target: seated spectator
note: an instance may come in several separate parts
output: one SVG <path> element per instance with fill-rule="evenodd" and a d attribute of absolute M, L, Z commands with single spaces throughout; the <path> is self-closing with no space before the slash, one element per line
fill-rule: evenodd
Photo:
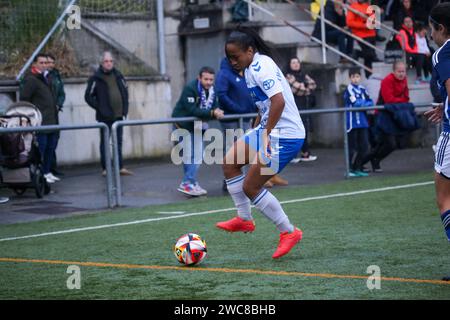
<path fill-rule="evenodd" d="M 418 121 L 414 111 L 414 106 L 409 103 L 409 90 L 407 81 L 406 64 L 401 61 L 397 61 L 393 67 L 393 72 L 384 78 L 381 84 L 380 95 L 378 105 L 384 104 L 386 109 L 378 112 L 376 120 L 377 142 L 375 146 L 362 161 L 363 165 L 370 161 L 374 172 L 383 172 L 379 163 L 395 150 L 400 144 L 409 132 L 418 128 Z"/>
<path fill-rule="evenodd" d="M 427 27 L 421 23 L 416 24 L 416 38 L 418 49 L 418 63 L 422 65 L 423 77 L 421 78 L 421 82 L 428 82 L 431 80 L 432 66 L 431 55 L 432 57 L 432 52 L 428 43 L 427 32 Z"/>
<path fill-rule="evenodd" d="M 423 61 L 420 61 L 418 53 L 418 47 L 414 27 L 413 20 L 408 15 L 404 20 L 403 24 L 399 31 L 399 33 L 396 37 L 397 40 L 406 54 L 406 60 L 409 68 L 415 67 L 417 76 L 416 83 L 420 82 L 422 71 L 422 65 Z"/>
<path fill-rule="evenodd" d="M 326 23 L 325 24 L 325 34 L 326 42 L 331 44 L 338 45 L 339 51 L 345 54 L 351 55 L 353 51 L 353 38 L 347 35 L 340 30 Z M 332 1 L 328 1 L 324 8 L 324 18 L 329 21 L 342 28 L 346 28 L 346 17 L 342 3 L 336 3 Z M 321 24 L 320 14 L 316 20 L 314 30 L 312 36 L 316 38 L 322 39 Z M 343 57 L 340 62 L 348 62 Z"/>
<path fill-rule="evenodd" d="M 357 111 L 353 112 L 346 112 L 346 124 L 348 139 L 348 150 L 350 165 L 350 177 L 364 177 L 369 175 L 364 172 L 362 162 L 369 150 L 369 123 L 366 115 L 366 111 Z M 360 84 L 361 80 L 361 76 L 359 68 L 358 69 L 350 70 L 349 74 L 351 83 L 348 86 L 343 95 L 346 108 L 353 108 L 355 109 L 373 106 L 374 104 L 370 98 L 365 88 Z"/>
<path fill-rule="evenodd" d="M 314 92 L 317 87 L 316 82 L 307 74 L 302 69 L 301 61 L 296 57 L 290 58 L 290 60 L 285 72 L 285 76 L 290 86 L 294 96 L 295 102 L 299 111 L 309 109 L 315 106 L 315 99 Z M 302 119 L 305 127 L 306 135 L 300 154 L 301 154 L 301 158 L 295 158 L 290 162 L 297 163 L 300 161 L 313 161 L 317 159 L 317 156 L 312 155 L 309 148 L 308 139 L 309 134 L 312 130 L 312 123 L 310 115 L 303 115 Z"/>
<path fill-rule="evenodd" d="M 359 37 L 373 45 L 377 44 L 376 43 L 376 30 L 368 27 L 367 21 L 368 19 L 362 17 L 351 10 L 348 10 L 346 19 L 347 25 L 351 30 L 354 35 Z M 364 59 L 364 64 L 367 68 L 372 69 L 372 62 L 378 61 L 376 53 L 374 49 L 361 42 L 359 44 L 362 50 L 355 50 L 353 58 L 357 59 L 362 58 Z M 369 7 L 370 5 L 368 0 L 359 0 L 351 4 L 350 8 L 361 13 L 362 14 L 366 15 L 370 12 Z M 365 74 L 368 79 L 371 74 L 370 71 L 366 70 Z"/>
<path fill-rule="evenodd" d="M 404 18 L 409 17 L 414 20 L 415 18 L 415 14 L 414 9 L 412 4 L 412 0 L 401 0 L 401 3 L 398 9 L 393 14 L 393 26 L 395 30 L 400 30 L 402 27 L 404 23 Z"/>

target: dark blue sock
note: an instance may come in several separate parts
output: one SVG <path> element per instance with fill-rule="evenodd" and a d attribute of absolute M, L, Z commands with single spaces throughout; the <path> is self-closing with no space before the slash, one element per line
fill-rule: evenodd
<path fill-rule="evenodd" d="M 448 240 L 450 241 L 450 210 L 444 212 L 441 217 Z"/>

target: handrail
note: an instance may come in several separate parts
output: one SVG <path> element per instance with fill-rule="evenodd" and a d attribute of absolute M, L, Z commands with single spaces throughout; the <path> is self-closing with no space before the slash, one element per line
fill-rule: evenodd
<path fill-rule="evenodd" d="M 151 120 L 126 120 L 116 121 L 112 126 L 111 130 L 113 153 L 113 164 L 116 201 L 116 206 L 122 206 L 121 181 L 119 169 L 118 138 L 117 132 L 119 127 L 145 125 L 166 124 L 182 122 L 188 122 L 201 121 L 201 118 L 191 117 L 182 117 L 178 118 L 167 118 Z M 299 111 L 299 115 L 307 114 L 344 113 L 344 148 L 346 163 L 346 177 L 349 177 L 349 170 L 350 172 L 348 157 L 348 137 L 346 133 L 346 118 L 345 113 L 350 112 L 367 111 L 382 110 L 386 108 L 383 104 L 378 106 L 360 108 L 333 108 L 313 110 L 303 110 Z M 244 114 L 226 115 L 220 120 L 240 120 L 246 118 L 253 118 L 257 116 L 257 113 L 248 113 Z M 415 109 L 428 108 L 431 106 L 431 102 L 430 104 L 419 104 L 415 105 Z M 239 126 L 242 127 L 242 122 Z"/>
<path fill-rule="evenodd" d="M 332 2 L 341 4 L 348 10 L 360 16 L 361 17 L 366 19 L 370 17 L 369 16 L 354 9 L 349 5 L 338 0 L 329 0 L 332 1 Z M 380 27 L 382 27 L 387 30 L 395 34 L 396 34 L 400 33 L 396 30 L 380 22 L 379 21 Z"/>
<path fill-rule="evenodd" d="M 62 131 L 75 130 L 90 129 L 94 129 L 98 128 L 102 130 L 104 141 L 109 141 L 110 131 L 107 125 L 100 122 L 95 124 L 77 125 L 50 125 L 30 127 L 14 127 L 10 128 L 0 127 L 0 135 L 6 133 L 29 132 L 35 132 Z M 113 208 L 114 204 L 112 200 L 113 198 L 112 168 L 111 163 L 111 156 L 108 142 L 106 143 L 104 145 L 106 168 L 107 199 L 107 203 L 109 208 Z"/>
<path fill-rule="evenodd" d="M 366 41 L 362 38 L 335 24 L 329 20 L 325 18 L 324 17 L 324 22 L 329 25 L 339 30 L 349 36 L 371 48 L 372 48 L 382 53 L 385 51 L 381 49 Z M 294 1 L 288 0 L 284 0 L 287 2 L 292 5 L 296 6 L 298 9 L 303 11 L 307 13 L 312 16 L 314 14 L 309 10 L 305 8 L 304 8 L 299 4 L 292 2 Z M 320 14 L 317 18 L 317 19 L 321 19 L 321 18 Z"/>
<path fill-rule="evenodd" d="M 286 20 L 283 19 L 277 16 L 271 12 L 260 6 L 248 0 L 242 0 L 244 1 L 251 6 L 255 7 L 256 8 L 278 20 L 297 31 L 310 38 L 311 40 L 323 45 L 328 49 L 334 52 L 340 56 L 343 57 L 371 73 L 374 73 L 372 72 L 374 71 L 358 61 L 354 59 L 348 55 L 341 52 L 337 49 L 333 47 L 314 37 Z"/>

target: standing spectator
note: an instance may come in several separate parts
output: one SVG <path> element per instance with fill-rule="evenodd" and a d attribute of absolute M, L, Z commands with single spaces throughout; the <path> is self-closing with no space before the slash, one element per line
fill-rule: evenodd
<path fill-rule="evenodd" d="M 313 93 L 317 87 L 316 82 L 307 74 L 303 71 L 300 59 L 297 56 L 290 59 L 285 72 L 285 76 L 293 93 L 296 105 L 299 111 L 309 109 L 315 106 L 315 97 Z M 301 158 L 295 158 L 290 162 L 297 163 L 300 161 L 313 161 L 317 159 L 317 156 L 311 154 L 308 141 L 309 134 L 312 130 L 312 121 L 310 115 L 306 115 L 301 117 L 304 121 L 306 136 L 300 154 L 301 154 Z"/>
<path fill-rule="evenodd" d="M 244 75 L 242 70 L 234 70 L 226 57 L 222 59 L 220 70 L 217 75 L 216 84 L 216 88 L 219 104 L 224 112 L 224 115 L 255 113 L 257 110 L 246 84 Z M 228 120 L 222 119 L 220 123 L 224 132 L 228 129 L 232 129 L 235 130 L 239 128 L 239 120 Z M 250 117 L 243 119 L 243 130 L 246 131 L 252 126 Z M 230 141 L 226 141 L 231 145 L 226 145 L 224 149 L 224 154 L 234 142 Z"/>
<path fill-rule="evenodd" d="M 235 70 L 230 64 L 227 58 L 223 58 L 218 75 L 217 73 L 216 85 L 218 100 L 219 104 L 224 112 L 224 115 L 233 114 L 238 114 L 253 113 L 257 111 L 256 105 L 254 103 L 246 84 L 243 70 Z M 223 151 L 225 155 L 229 148 L 233 145 L 234 141 L 228 141 L 226 133 L 227 130 L 236 130 L 240 128 L 239 124 L 239 120 L 228 120 L 222 119 L 220 123 L 222 128 L 224 140 L 224 147 Z M 243 120 L 243 131 L 245 132 L 252 127 L 251 118 L 247 118 Z M 224 178 L 222 189 L 227 192 L 226 182 Z"/>
<path fill-rule="evenodd" d="M 394 125 L 392 121 L 387 122 L 390 118 L 390 111 L 385 111 L 383 110 L 377 114 L 376 124 L 378 136 L 376 146 L 369 153 L 362 162 L 363 165 L 370 161 L 374 172 L 382 172 L 380 162 L 396 149 L 398 144 L 397 140 L 397 136 L 401 138 L 401 134 L 405 131 L 392 133 L 398 128 L 385 128 L 388 126 L 392 126 Z M 406 64 L 400 60 L 393 64 L 393 72 L 384 78 L 381 83 L 380 96 L 377 104 L 384 104 L 386 108 L 390 104 L 404 104 L 409 102 L 409 90 L 407 80 L 407 71 Z"/>
<path fill-rule="evenodd" d="M 202 67 L 199 72 L 198 78 L 192 81 L 185 86 L 179 99 L 172 113 L 172 117 L 197 117 L 204 120 L 217 119 L 221 119 L 225 113 L 218 106 L 218 102 L 214 88 L 215 71 L 209 67 Z M 179 122 L 175 126 L 189 131 L 190 141 L 190 154 L 183 154 L 183 162 L 184 176 L 182 181 L 177 190 L 191 196 L 207 195 L 207 191 L 200 186 L 197 180 L 197 175 L 202 159 L 203 148 L 202 137 L 203 131 L 207 129 L 207 123 L 199 122 Z M 196 134 L 199 130 L 201 134 Z M 201 123 L 201 127 L 197 126 Z"/>
<path fill-rule="evenodd" d="M 369 149 L 369 126 L 367 117 L 365 111 L 357 111 L 353 112 L 346 112 L 346 123 L 348 139 L 348 151 L 350 163 L 350 177 L 364 177 L 369 175 L 363 171 L 362 161 L 367 154 Z M 350 81 L 351 81 L 344 93 L 345 108 L 361 108 L 373 106 L 374 104 L 370 98 L 365 88 L 361 84 L 361 75 L 359 69 L 349 70 Z"/>
<path fill-rule="evenodd" d="M 347 25 L 351 30 L 354 35 L 359 37 L 373 45 L 377 44 L 376 43 L 376 30 L 368 27 L 367 18 L 361 16 L 352 11 L 352 9 L 362 14 L 367 15 L 371 11 L 367 9 L 370 5 L 367 0 L 359 0 L 356 2 L 352 3 L 349 10 L 348 10 L 346 19 Z M 370 69 L 372 69 L 372 64 L 374 61 L 378 61 L 376 53 L 374 49 L 360 42 L 359 44 L 362 50 L 355 50 L 353 56 L 357 61 L 360 57 L 364 59 L 364 65 Z M 367 69 L 365 73 L 367 79 L 372 74 Z"/>
<path fill-rule="evenodd" d="M 42 125 L 57 125 L 57 114 L 55 98 L 48 78 L 44 76 L 47 66 L 47 54 L 39 54 L 34 58 L 30 73 L 26 75 L 20 88 L 20 95 L 22 100 L 29 102 L 36 106 L 40 111 L 42 115 Z M 58 137 L 58 132 L 54 131 L 49 131 L 37 133 L 37 139 L 42 160 L 42 170 L 47 183 L 54 183 L 60 179 L 56 177 L 50 172 L 52 165 L 53 155 L 56 148 Z"/>
<path fill-rule="evenodd" d="M 63 82 L 59 70 L 55 66 L 56 61 L 55 57 L 51 54 L 47 54 L 47 68 L 49 73 L 48 78 L 54 94 L 56 99 L 57 119 L 57 124 L 59 124 L 59 112 L 62 112 L 65 99 L 64 83 Z M 52 174 L 57 176 L 63 174 L 57 170 L 56 147 L 53 155 L 52 166 L 50 170 Z M 58 139 L 57 144 L 60 136 L 60 132 L 58 130 Z"/>
<path fill-rule="evenodd" d="M 415 20 L 415 14 L 411 0 L 401 0 L 401 3 L 398 9 L 395 13 L 393 17 L 393 26 L 395 30 L 400 30 L 402 27 L 404 23 L 404 18 L 409 17 L 413 20 Z"/>
<path fill-rule="evenodd" d="M 353 38 L 347 35 L 340 30 L 326 23 L 325 24 L 325 34 L 326 42 L 338 45 L 339 51 L 348 55 L 351 56 L 353 51 L 353 45 L 354 43 Z M 342 2 L 338 2 L 328 1 L 324 7 L 324 18 L 329 21 L 342 28 L 346 28 L 346 17 L 343 6 Z M 314 30 L 312 36 L 316 38 L 321 39 L 322 37 L 321 26 L 321 15 L 318 15 L 315 24 Z M 345 58 L 341 58 L 340 62 L 348 62 Z"/>
<path fill-rule="evenodd" d="M 111 130 L 112 125 L 117 121 L 122 120 L 127 117 L 129 105 L 128 96 L 128 88 L 124 76 L 114 66 L 114 60 L 113 55 L 107 51 L 101 56 L 101 63 L 94 75 L 89 78 L 85 94 L 85 100 L 96 112 L 96 121 L 105 123 Z M 123 167 L 122 154 L 123 127 L 119 127 L 117 131 L 120 175 L 131 175 L 134 173 Z M 101 135 L 100 145 L 101 165 L 103 170 L 102 175 L 106 176 L 106 163 L 104 149 L 104 145 L 109 142 L 104 140 L 102 133 Z"/>

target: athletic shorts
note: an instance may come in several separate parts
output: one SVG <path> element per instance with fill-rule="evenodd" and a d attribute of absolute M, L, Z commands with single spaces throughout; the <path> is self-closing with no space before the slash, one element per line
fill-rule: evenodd
<path fill-rule="evenodd" d="M 442 132 L 440 136 L 436 146 L 435 157 L 435 171 L 445 177 L 450 179 L 450 143 L 449 145 L 450 139 L 450 132 Z"/>
<path fill-rule="evenodd" d="M 259 128 L 254 128 L 239 139 L 244 139 L 244 142 L 255 152 L 260 154 L 262 158 L 262 162 L 266 164 L 266 167 L 262 174 L 272 175 L 280 173 L 289 162 L 294 158 L 295 158 L 301 149 L 305 139 L 293 139 L 279 138 L 270 136 L 270 158 L 265 157 L 261 149 L 263 144 L 262 135 L 263 130 Z M 249 160 L 253 162 L 253 159 Z"/>

